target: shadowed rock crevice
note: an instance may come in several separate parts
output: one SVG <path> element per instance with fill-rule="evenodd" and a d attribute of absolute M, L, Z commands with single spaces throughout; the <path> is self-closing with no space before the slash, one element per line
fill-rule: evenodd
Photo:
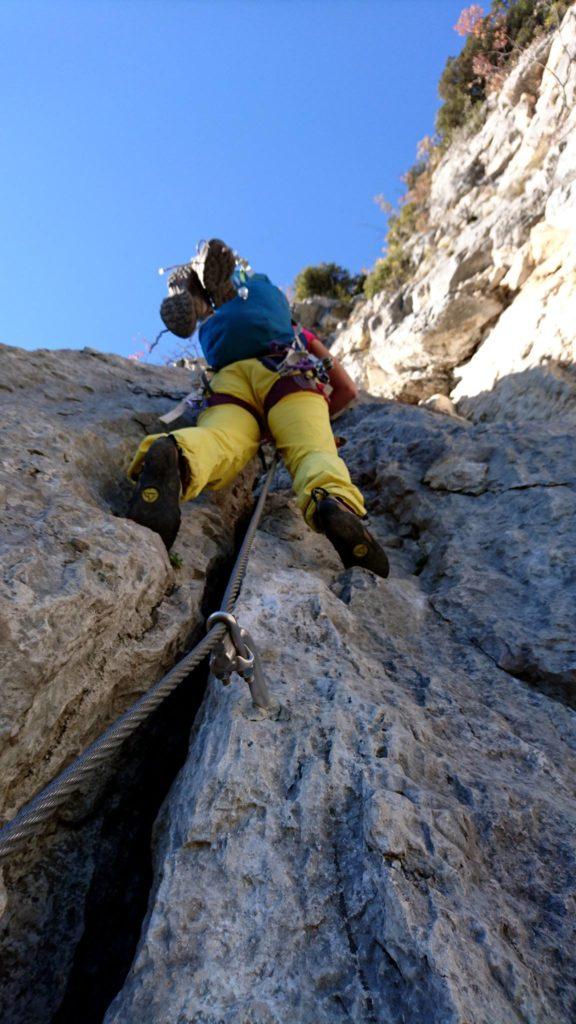
<path fill-rule="evenodd" d="M 367 1024 L 379 1024 L 377 1018 L 368 980 L 366 976 L 364 960 L 359 954 L 358 947 L 354 934 L 353 925 L 351 921 L 346 898 L 346 890 L 343 880 L 338 843 L 336 841 L 333 846 L 335 877 L 337 888 L 339 908 L 349 947 L 351 959 L 357 973 L 363 994 L 365 1009 L 364 1019 Z M 355 1015 L 352 1019 L 358 1019 Z"/>
<path fill-rule="evenodd" d="M 183 509 L 183 525 L 176 545 L 183 567 L 174 571 L 158 537 L 123 518 L 130 490 L 125 471 L 142 433 L 137 421 L 153 432 L 163 429 L 157 420 L 188 387 L 186 371 L 134 365 L 118 357 L 87 352 L 24 352 L 0 346 L 1 374 L 17 381 L 20 400 L 35 409 L 35 416 L 22 420 L 20 407 L 10 396 L 2 400 L 5 428 L 13 438 L 9 459 L 2 467 L 1 487 L 7 487 L 2 527 L 1 623 L 4 661 L 0 739 L 3 809 L 6 818 L 49 781 L 194 644 L 203 615 L 216 606 L 250 505 L 254 470 L 250 467 L 229 491 L 205 497 Z M 132 961 L 152 882 L 149 836 L 160 806 L 186 756 L 190 728 L 205 685 L 202 670 L 180 688 L 67 803 L 32 842 L 3 867 L 0 931 L 0 1016 L 9 1024 L 100 1020 Z M 73 432 L 62 432 L 58 416 L 73 404 Z"/>
<path fill-rule="evenodd" d="M 63 999 L 54 1017 L 44 1018 L 54 1024 L 100 1024 L 109 1003 L 123 983 L 133 958 L 146 912 L 153 879 L 150 846 L 152 829 L 161 805 L 186 757 L 190 730 L 197 710 L 202 700 L 206 683 L 206 669 L 200 669 L 187 679 L 123 751 L 123 764 L 102 798 L 97 840 L 91 853 L 93 872 L 90 887 L 86 896 L 82 935 L 76 948 Z"/>
<path fill-rule="evenodd" d="M 135 953 L 152 886 L 151 833 L 160 808 L 187 756 L 190 730 L 204 695 L 207 678 L 206 663 L 189 676 L 122 747 L 101 774 L 97 793 L 88 785 L 85 796 L 74 798 L 47 829 L 47 837 L 36 840 L 32 857 L 26 852 L 5 870 L 5 880 L 10 899 L 18 896 L 20 916 L 34 899 L 35 888 L 26 884 L 30 873 L 45 877 L 47 898 L 53 910 L 44 919 L 41 933 L 18 935 L 14 948 L 18 947 L 17 959 L 5 958 L 0 993 L 0 1007 L 5 1000 L 4 1019 L 11 1024 L 30 1022 L 57 1024 L 100 1024 L 111 1000 L 122 985 Z M 234 562 L 234 554 L 215 558 L 208 566 L 208 576 L 201 605 L 203 616 L 217 608 Z M 45 956 L 57 937 L 69 950 L 64 958 L 62 951 Z M 85 893 L 78 886 L 78 864 L 85 860 Z M 236 533 L 241 540 L 250 511 L 244 513 Z M 75 904 L 72 919 L 63 909 L 71 895 Z M 196 629 L 190 638 L 190 648 L 202 637 L 204 629 Z M 9 932 L 4 934 L 4 946 L 10 948 Z"/>
<path fill-rule="evenodd" d="M 191 727 L 204 697 L 208 675 L 206 661 L 181 683 L 179 687 L 138 731 L 122 750 L 122 765 L 101 800 L 104 810 L 97 846 L 93 853 L 94 873 L 86 899 L 83 934 L 77 946 L 64 997 L 50 1024 L 100 1024 L 109 1004 L 124 981 L 134 956 L 150 898 L 153 881 L 151 846 L 152 833 L 160 808 L 187 757 Z M 236 557 L 220 555 L 210 563 L 201 608 L 204 617 L 218 607 Z M 248 509 L 235 529 L 238 548 L 250 515 Z M 201 627 L 192 636 L 190 648 L 201 639 L 204 631 Z"/>

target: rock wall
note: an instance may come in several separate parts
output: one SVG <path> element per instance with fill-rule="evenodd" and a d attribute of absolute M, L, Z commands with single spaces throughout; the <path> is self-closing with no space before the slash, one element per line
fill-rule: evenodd
<path fill-rule="evenodd" d="M 555 395 L 528 373 L 516 384 L 548 405 L 547 424 L 496 418 L 478 425 L 390 402 L 363 406 L 344 421 L 347 460 L 367 496 L 373 527 L 389 550 L 393 572 L 386 582 L 360 569 L 344 571 L 327 542 L 307 531 L 284 489 L 272 496 L 237 612 L 258 641 L 272 688 L 291 713 L 289 722 L 255 716 L 241 682 L 225 689 L 214 679 L 192 733 L 189 756 L 155 826 L 156 878 L 137 954 L 126 984 L 106 1014 L 105 1024 L 217 1024 L 309 1024 L 345 1022 L 402 1024 L 569 1024 L 576 1012 L 573 930 L 576 734 L 576 649 L 573 626 L 576 489 L 572 433 L 555 414 Z"/>
<path fill-rule="evenodd" d="M 434 174 L 429 233 L 415 242 L 416 276 L 399 294 L 355 308 L 335 347 L 347 365 L 374 394 L 338 421 L 351 474 L 366 495 L 373 528 L 389 552 L 393 572 L 386 582 L 361 569 L 343 570 L 327 540 L 308 531 L 293 505 L 285 472 L 280 474 L 255 546 L 237 614 L 258 641 L 271 688 L 290 713 L 280 722 L 254 712 L 239 680 L 226 689 L 211 679 L 204 701 L 186 691 L 52 822 L 35 843 L 5 867 L 0 914 L 0 1018 L 11 1024 L 318 1024 L 571 1024 L 576 1018 L 574 916 L 576 811 L 575 474 L 576 381 L 573 317 L 576 154 L 574 128 L 576 16 L 572 7 L 557 34 L 536 44 L 512 72 L 479 134 L 456 142 Z M 235 529 L 250 500 L 251 471 L 228 493 L 203 497 L 185 509 L 175 570 L 156 535 L 122 518 L 130 492 L 124 471 L 137 442 L 190 387 L 186 370 L 146 367 L 94 352 L 27 352 L 1 347 L 0 369 L 4 446 L 2 457 L 1 723 L 2 813 L 7 819 L 174 662 L 201 627 L 209 584 L 233 550 Z M 440 391 L 438 407 L 456 416 L 416 406 Z"/>
<path fill-rule="evenodd" d="M 113 792 L 79 795 L 32 850 L 5 869 L 0 1004 L 8 1024 L 100 1024 L 217 1024 L 337 1021 L 444 1024 L 569 1024 L 576 1010 L 573 928 L 575 807 L 574 795 L 576 656 L 573 625 L 576 488 L 573 457 L 576 387 L 573 371 L 540 368 L 509 375 L 478 399 L 478 423 L 383 399 L 365 403 L 340 420 L 348 465 L 366 495 L 373 528 L 389 551 L 393 572 L 386 582 L 358 569 L 344 571 L 327 541 L 304 528 L 281 473 L 256 545 L 237 613 L 258 641 L 271 687 L 291 714 L 281 723 L 255 714 L 239 681 L 227 689 L 212 681 L 158 818 L 154 829 L 154 874 L 147 879 L 129 958 L 114 946 L 122 920 L 133 903 L 134 862 L 130 854 L 109 911 L 106 874 L 115 877 L 118 861 L 93 851 L 122 844 L 139 788 L 146 792 L 168 755 L 156 746 L 146 775 L 129 750 L 118 768 Z M 150 628 L 149 595 L 158 589 L 164 625 L 143 647 L 157 652 L 156 674 L 175 656 L 200 608 L 205 578 L 222 552 L 221 529 L 244 506 L 246 489 L 189 506 L 177 546 L 185 562 L 177 577 L 156 537 L 121 518 L 124 466 L 137 439 L 187 387 L 188 376 L 87 353 L 24 353 L 5 349 L 11 465 L 5 567 L 9 583 L 21 567 L 22 539 L 31 536 L 55 576 L 28 573 L 38 597 L 22 603 L 22 618 L 36 644 L 8 647 L 12 669 L 2 677 L 7 695 L 34 652 L 37 694 L 53 685 L 56 708 L 64 675 L 57 651 L 64 643 L 85 652 L 71 667 L 67 687 L 90 688 L 89 715 L 62 719 L 61 745 L 51 744 L 63 763 L 149 682 L 137 661 Z M 16 716 L 17 741 L 6 750 L 36 774 L 30 790 L 45 780 L 43 719 Z M 122 590 L 108 589 L 106 615 L 90 590 L 93 550 L 112 550 L 100 563 L 122 568 Z M 85 610 L 60 627 L 64 578 Z M 141 633 L 118 635 L 122 622 L 143 608 Z M 14 797 L 30 792 L 23 776 L 5 774 Z M 85 560 L 72 576 L 53 571 L 71 557 Z M 16 602 L 4 616 L 6 636 L 16 631 Z M 171 747 L 179 721 L 173 717 L 160 742 Z M 60 428 L 74 401 L 74 432 Z M 123 694 L 118 696 L 119 663 L 127 666 Z M 68 555 L 67 543 L 76 536 L 87 544 Z M 104 655 L 94 676 L 96 634 Z"/>
<path fill-rule="evenodd" d="M 317 296 L 294 302 L 292 308 L 294 317 L 302 327 L 312 329 L 325 344 L 331 347 L 339 332 L 348 322 L 354 310 L 363 301 L 358 297 L 346 303 L 342 301 L 321 296 Z"/>
<path fill-rule="evenodd" d="M 474 403 L 469 401 L 507 375 L 542 365 L 542 361 L 573 362 L 576 354 L 572 316 L 576 297 L 576 8 L 571 7 L 557 32 L 536 42 L 520 59 L 499 93 L 488 100 L 489 112 L 483 127 L 474 135 L 464 133 L 452 144 L 432 176 L 428 231 L 414 238 L 411 253 L 416 268 L 412 279 L 392 297 L 382 293 L 356 308 L 346 327 L 338 333 L 333 350 L 370 393 L 417 403 L 439 393 L 450 395 L 463 413 L 472 414 Z"/>
<path fill-rule="evenodd" d="M 94 351 L 30 352 L 0 346 L 0 401 L 3 423 L 3 444 L 0 470 L 1 524 L 0 642 L 2 655 L 0 732 L 1 820 L 7 820 L 175 662 L 202 627 L 207 580 L 234 551 L 236 522 L 245 514 L 250 498 L 250 473 L 231 492 L 206 496 L 185 511 L 176 550 L 182 556 L 182 568 L 174 569 L 158 536 L 123 518 L 131 488 L 125 473 L 133 453 L 144 434 L 164 429 L 157 419 L 190 390 L 190 375 L 183 370 L 145 366 Z M 6 887 L 0 887 L 0 1017 L 11 1024 L 48 1019 L 62 997 L 83 925 L 85 904 L 98 871 L 97 845 L 110 847 L 102 807 L 95 808 L 107 785 L 107 802 L 121 807 L 129 829 L 132 810 L 110 791 L 110 773 L 101 771 L 45 834 L 3 870 Z M 164 770 L 163 762 L 148 784 L 152 794 Z M 122 786 L 133 785 L 132 802 L 139 800 L 137 781 L 124 778 Z M 113 768 L 119 775 L 126 768 L 121 756 Z M 122 824 L 116 821 L 117 838 L 120 843 Z M 134 748 L 130 755 L 134 763 L 141 754 Z"/>
<path fill-rule="evenodd" d="M 189 390 L 189 375 L 183 370 L 145 366 L 89 350 L 29 353 L 1 346 L 0 365 L 4 449 L 2 461 L 2 645 L 4 681 L 0 765 L 3 780 L 1 812 L 9 816 L 128 705 L 171 665 L 197 623 L 206 577 L 213 563 L 233 546 L 234 520 L 239 514 L 239 498 L 204 497 L 185 518 L 176 548 L 183 558 L 183 569 L 174 570 L 159 537 L 123 517 L 131 489 L 125 473 L 138 443 L 146 433 L 163 430 L 157 419 Z"/>

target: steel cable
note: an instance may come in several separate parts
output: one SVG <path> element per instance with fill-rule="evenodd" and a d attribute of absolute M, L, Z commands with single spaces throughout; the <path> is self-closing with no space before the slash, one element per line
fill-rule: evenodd
<path fill-rule="evenodd" d="M 20 849 L 24 844 L 82 782 L 101 766 L 182 681 L 186 676 L 204 660 L 227 632 L 225 623 L 217 623 L 201 641 L 98 737 L 91 745 L 17 813 L 15 817 L 0 830 L 0 862 Z M 251 549 L 278 460 L 276 454 L 268 470 L 248 527 L 235 562 L 222 602 L 221 609 L 230 613 L 238 597 Z"/>

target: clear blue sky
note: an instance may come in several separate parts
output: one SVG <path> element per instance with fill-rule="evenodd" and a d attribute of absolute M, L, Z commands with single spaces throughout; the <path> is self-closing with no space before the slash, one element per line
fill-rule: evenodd
<path fill-rule="evenodd" d="M 156 268 L 189 259 L 199 237 L 222 236 L 280 285 L 288 286 L 303 265 L 332 260 L 356 271 L 373 263 L 380 253 L 386 221 L 372 200 L 378 192 L 395 201 L 403 191 L 400 176 L 414 161 L 416 141 L 433 130 L 438 80 L 447 56 L 459 52 L 462 41 L 452 29 L 466 0 L 83 0 L 44 1 L 0 0 L 1 171 L 0 341 L 29 348 L 90 347 L 128 355 L 152 340 L 162 325 L 157 311 L 166 287 Z M 175 350 L 168 335 L 159 346 L 159 358 Z"/>

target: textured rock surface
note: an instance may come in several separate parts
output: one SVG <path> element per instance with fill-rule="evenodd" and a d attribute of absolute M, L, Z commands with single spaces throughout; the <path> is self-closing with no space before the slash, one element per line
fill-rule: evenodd
<path fill-rule="evenodd" d="M 190 389 L 187 371 L 147 367 L 93 351 L 29 352 L 1 346 L 0 368 L 3 441 L 0 471 L 1 523 L 0 641 L 2 654 L 0 728 L 1 814 L 6 820 L 172 665 L 202 621 L 201 606 L 209 573 L 233 550 L 235 521 L 245 511 L 249 480 L 240 481 L 232 493 L 208 496 L 184 510 L 183 527 L 175 549 L 183 556 L 183 568 L 174 571 L 158 536 L 122 517 L 131 489 L 125 474 L 133 451 L 145 433 L 162 429 L 157 419 Z M 83 931 L 84 902 L 99 870 L 95 843 L 108 848 L 117 840 L 108 836 L 101 809 L 93 810 L 108 774 L 102 769 L 81 798 L 62 812 L 63 828 L 12 860 L 5 872 L 6 890 L 0 888 L 0 1017 L 11 1024 L 49 1020 L 62 994 L 75 947 Z M 131 828 L 132 810 L 115 799 Z M 156 778 L 147 781 L 153 794 Z"/>
<path fill-rule="evenodd" d="M 500 420 L 473 425 L 423 409 L 384 403 L 364 407 L 347 417 L 347 458 L 368 497 L 374 528 L 391 549 L 392 578 L 385 582 L 359 569 L 343 572 L 326 541 L 307 532 L 283 492 L 273 496 L 240 601 L 240 619 L 256 636 L 275 692 L 292 713 L 288 723 L 255 718 L 240 682 L 226 690 L 213 680 L 192 737 L 189 757 L 156 825 L 156 879 L 138 953 L 126 984 L 105 1016 L 106 1024 L 214 1022 L 264 1024 L 353 1021 L 428 1024 L 568 1024 L 576 1014 L 573 931 L 576 719 L 568 706 L 576 692 L 576 652 L 573 627 L 576 488 L 570 436 L 560 421 L 534 427 Z M 528 374 L 528 395 L 539 388 Z"/>
<path fill-rule="evenodd" d="M 189 376 L 185 371 L 147 367 L 95 352 L 27 352 L 1 347 L 3 446 L 0 486 L 4 497 L 2 513 L 2 691 L 0 769 L 3 777 L 2 810 L 8 816 L 160 675 L 172 662 L 198 620 L 206 573 L 216 558 L 231 550 L 235 502 L 213 496 L 186 510 L 177 548 L 185 558 L 183 570 L 174 571 L 158 536 L 122 517 L 131 490 L 125 472 L 140 438 L 150 430 L 161 430 L 157 418 L 187 391 Z"/>
<path fill-rule="evenodd" d="M 292 307 L 295 319 L 305 328 L 312 329 L 326 344 L 330 345 L 334 339 L 338 330 L 348 321 L 354 306 L 358 304 L 358 299 L 353 303 L 343 303 L 342 301 L 321 296 L 314 297 L 294 302 Z"/>
<path fill-rule="evenodd" d="M 490 99 L 487 120 L 478 133 L 453 143 L 432 176 L 428 232 L 414 238 L 412 257 L 417 268 L 411 281 L 394 296 L 379 295 L 356 308 L 345 328 L 337 334 L 333 350 L 371 393 L 417 403 L 437 392 L 450 393 L 456 402 L 492 388 L 501 377 L 538 366 L 544 358 L 573 363 L 576 356 L 573 311 L 576 299 L 575 249 L 576 226 L 576 8 L 570 8 L 556 34 L 536 42 L 511 73 L 500 93 Z"/>
<path fill-rule="evenodd" d="M 308 531 L 291 504 L 282 472 L 259 535 L 239 607 L 240 620 L 255 634 L 273 688 L 291 714 L 286 722 L 257 716 L 239 682 L 226 689 L 212 680 L 192 732 L 189 754 L 155 824 L 153 881 L 146 873 L 150 822 L 183 760 L 188 718 L 183 704 L 124 755 L 113 789 L 78 794 L 39 843 L 7 869 L 0 922 L 0 1017 L 13 1024 L 189 1024 L 572 1024 L 576 1017 L 574 915 L 576 695 L 576 487 L 573 438 L 576 419 L 573 312 L 576 155 L 574 140 L 576 14 L 572 7 L 559 34 L 537 43 L 509 77 L 477 136 L 456 143 L 433 176 L 430 231 L 414 243 L 418 273 L 391 301 L 379 297 L 356 309 L 336 345 L 351 370 L 371 391 L 413 404 L 367 399 L 337 425 L 349 439 L 343 453 L 367 497 L 374 528 L 389 550 L 393 576 L 386 582 L 358 569 L 343 571 L 328 542 Z M 0 348 L 5 450 L 2 457 L 3 534 L 1 768 L 7 817 L 173 662 L 198 618 L 207 578 L 232 545 L 233 524 L 246 504 L 246 481 L 231 494 L 202 499 L 186 509 L 179 542 L 184 568 L 174 572 L 158 539 L 120 517 L 130 490 L 122 475 L 133 447 L 189 388 L 188 373 L 140 366 L 93 352 L 29 353 Z M 157 787 L 146 828 L 132 821 L 138 799 Z M 308 314 L 332 327 L 332 308 L 310 303 Z M 130 936 L 119 939 L 123 919 L 131 914 Z"/>

